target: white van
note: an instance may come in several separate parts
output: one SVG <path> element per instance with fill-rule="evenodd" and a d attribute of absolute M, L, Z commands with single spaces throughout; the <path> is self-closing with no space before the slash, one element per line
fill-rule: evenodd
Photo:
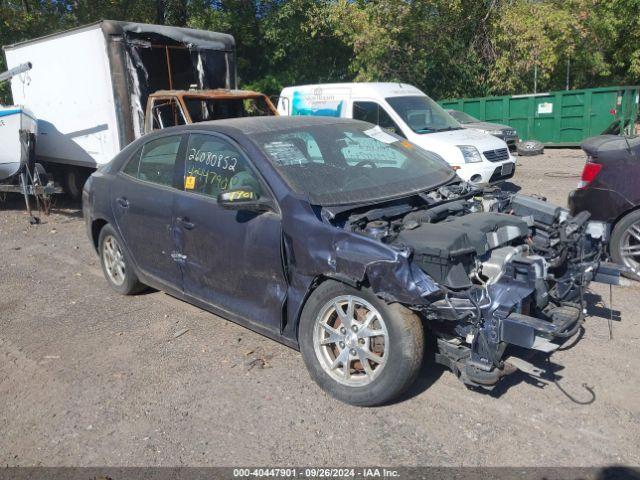
<path fill-rule="evenodd" d="M 426 150 L 437 153 L 452 165 L 462 179 L 478 183 L 491 183 L 511 178 L 515 172 L 515 160 L 511 155 L 505 142 L 493 136 L 474 129 L 463 129 L 457 121 L 426 94 L 411 85 L 395 83 L 344 83 L 340 84 L 323 84 L 287 87 L 282 90 L 278 103 L 278 112 L 282 115 L 303 115 L 332 116 L 362 120 L 378 125 L 403 137 Z"/>

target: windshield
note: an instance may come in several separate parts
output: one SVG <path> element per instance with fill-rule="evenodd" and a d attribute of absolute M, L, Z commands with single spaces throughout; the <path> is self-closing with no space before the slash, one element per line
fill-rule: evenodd
<path fill-rule="evenodd" d="M 403 196 L 433 188 L 455 178 L 455 173 L 443 159 L 434 153 L 425 151 L 413 144 L 376 126 L 362 122 L 304 126 L 289 130 L 266 132 L 253 136 L 254 140 L 292 189 L 300 193 L 308 193 L 311 203 L 325 206 L 372 202 Z"/>
<path fill-rule="evenodd" d="M 479 122 L 479 120 L 472 116 L 464 112 L 456 110 L 448 110 L 446 111 L 460 123 L 463 124 L 471 123 L 475 123 Z"/>
<path fill-rule="evenodd" d="M 422 134 L 451 130 L 456 130 L 461 128 L 459 123 L 432 99 L 426 96 L 405 96 L 401 97 L 390 97 L 385 99 L 403 120 L 415 133 Z"/>
<path fill-rule="evenodd" d="M 264 97 L 260 96 L 251 98 L 210 98 L 184 97 L 185 104 L 194 123 L 211 120 L 234 118 L 243 117 L 264 116 L 275 115 L 269 107 Z"/>

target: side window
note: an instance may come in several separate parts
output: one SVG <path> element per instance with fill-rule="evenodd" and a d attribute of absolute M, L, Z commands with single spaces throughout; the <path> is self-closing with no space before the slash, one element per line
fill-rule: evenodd
<path fill-rule="evenodd" d="M 152 126 L 153 129 L 161 129 L 185 124 L 186 122 L 181 109 L 176 99 L 155 99 L 151 112 L 153 121 Z"/>
<path fill-rule="evenodd" d="M 258 195 L 262 195 L 260 183 L 246 160 L 236 147 L 229 142 L 217 136 L 202 134 L 192 134 L 189 138 L 186 152 L 184 182 L 184 189 L 216 198 L 220 192 L 246 187 L 253 189 Z"/>
<path fill-rule="evenodd" d="M 169 136 L 160 138 L 147 142 L 141 150 L 132 157 L 123 170 L 124 173 L 138 179 L 166 186 L 173 186 L 175 163 L 182 136 Z"/>
<path fill-rule="evenodd" d="M 138 174 L 142 149 L 143 148 L 139 148 L 134 155 L 132 155 L 125 166 L 122 171 L 126 174 L 138 179 Z"/>
<path fill-rule="evenodd" d="M 353 118 L 375 124 L 391 132 L 404 137 L 402 131 L 388 114 L 385 109 L 375 102 L 359 101 L 353 102 Z"/>

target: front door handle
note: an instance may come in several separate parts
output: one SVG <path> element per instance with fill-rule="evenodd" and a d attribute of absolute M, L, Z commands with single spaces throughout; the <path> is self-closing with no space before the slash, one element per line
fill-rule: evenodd
<path fill-rule="evenodd" d="M 129 201 L 124 197 L 118 197 L 116 200 L 116 201 L 120 207 L 124 208 L 128 208 L 129 206 Z"/>
<path fill-rule="evenodd" d="M 180 225 L 187 230 L 192 230 L 195 226 L 195 224 L 190 221 L 188 217 L 178 217 L 177 220 Z"/>

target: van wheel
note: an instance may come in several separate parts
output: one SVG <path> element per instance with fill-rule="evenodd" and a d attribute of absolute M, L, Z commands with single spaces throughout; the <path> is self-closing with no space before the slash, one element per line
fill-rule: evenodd
<path fill-rule="evenodd" d="M 413 383 L 420 369 L 424 352 L 424 334 L 421 321 L 417 315 L 399 304 L 387 304 L 366 288 L 357 289 L 335 281 L 324 282 L 313 292 L 305 305 L 300 322 L 299 342 L 302 355 L 311 376 L 321 388 L 334 397 L 351 405 L 372 406 L 386 403 L 397 397 Z"/>
<path fill-rule="evenodd" d="M 629 267 L 633 271 L 622 273 L 628 278 L 640 281 L 640 210 L 635 210 L 623 217 L 616 225 L 613 230 L 609 244 L 611 256 L 616 263 Z"/>

